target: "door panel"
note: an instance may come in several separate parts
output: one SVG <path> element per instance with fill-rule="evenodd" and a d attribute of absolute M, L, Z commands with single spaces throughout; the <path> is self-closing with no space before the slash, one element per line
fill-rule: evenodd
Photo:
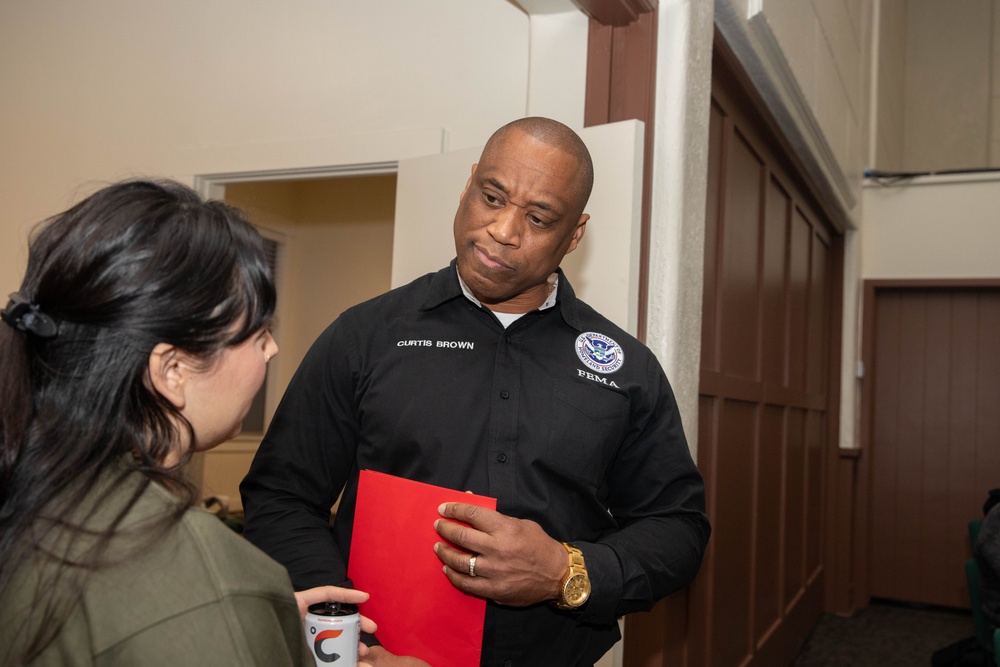
<path fill-rule="evenodd" d="M 869 379 L 872 389 L 872 434 L 871 593 L 875 597 L 956 607 L 968 607 L 963 565 L 970 552 L 965 525 L 970 519 L 981 518 L 981 507 L 990 489 L 1000 486 L 1000 314 L 1000 288 L 953 287 L 882 287 L 874 291 L 873 356 Z"/>

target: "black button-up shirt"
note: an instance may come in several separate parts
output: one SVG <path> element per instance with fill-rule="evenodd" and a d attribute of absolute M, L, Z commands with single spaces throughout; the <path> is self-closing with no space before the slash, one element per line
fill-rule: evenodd
<path fill-rule="evenodd" d="M 317 339 L 291 382 L 242 487 L 247 537 L 288 568 L 296 589 L 345 582 L 359 471 L 369 469 L 455 489 L 495 497 L 501 513 L 538 522 L 553 539 L 572 543 L 582 550 L 592 584 L 591 599 L 578 612 L 559 611 L 545 604 L 519 609 L 488 604 L 482 665 L 592 665 L 619 639 L 617 616 L 651 607 L 658 599 L 689 584 L 696 575 L 709 534 L 702 479 L 690 456 L 672 391 L 656 358 L 644 345 L 576 298 L 566 278 L 560 274 L 557 307 L 529 312 L 505 329 L 491 312 L 464 297 L 453 265 L 346 311 Z M 343 487 L 344 493 L 333 528 L 328 525 L 329 509 Z"/>

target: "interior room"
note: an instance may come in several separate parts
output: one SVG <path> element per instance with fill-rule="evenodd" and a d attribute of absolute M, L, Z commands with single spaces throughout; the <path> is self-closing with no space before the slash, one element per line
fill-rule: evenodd
<path fill-rule="evenodd" d="M 997 0 L 510 0 L 220 2 L 201 0 L 62 3 L 0 2 L 0 286 L 13 293 L 23 276 L 33 226 L 110 181 L 139 176 L 169 177 L 242 208 L 272 246 L 279 299 L 273 333 L 281 350 L 269 367 L 257 425 L 191 463 L 202 497 L 238 520 L 242 509 L 238 486 L 292 375 L 315 337 L 345 309 L 447 263 L 453 246 L 433 255 L 424 244 L 445 237 L 471 164 L 493 130 L 516 117 L 548 115 L 580 131 L 594 153 L 621 149 L 622 156 L 595 159 L 595 212 L 572 275 L 579 292 L 652 350 L 671 380 L 692 454 L 705 479 L 712 538 L 694 585 L 619 621 L 624 637 L 599 663 L 603 667 L 867 664 L 835 652 L 862 636 L 880 615 L 919 631 L 899 641 L 922 656 L 976 633 L 966 563 L 972 556 L 968 522 L 983 519 L 982 502 L 1000 482 L 1000 6 Z M 614 262 L 596 244 L 613 241 Z M 891 665 L 897 654 L 868 656 Z M 458 166 L 435 166 L 450 155 Z"/>

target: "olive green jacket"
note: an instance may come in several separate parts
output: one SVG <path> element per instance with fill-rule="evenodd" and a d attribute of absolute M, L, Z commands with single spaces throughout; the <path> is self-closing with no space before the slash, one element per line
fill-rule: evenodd
<path fill-rule="evenodd" d="M 190 508 L 170 531 L 139 552 L 117 543 L 112 549 L 125 554 L 125 561 L 99 570 L 89 579 L 82 597 L 43 654 L 30 664 L 44 666 L 243 666 L 258 665 L 262 667 L 311 666 L 315 664 L 307 648 L 290 581 L 285 569 L 231 530 L 216 517 L 200 509 Z M 0 665 L 16 665 L 16 652 L 39 623 L 39 608 L 33 594 L 43 568 L 36 559 L 19 574 L 16 587 L 0 603 Z M 169 512 L 178 502 L 165 488 L 152 483 L 124 521 L 130 526 Z M 107 526 L 115 510 L 125 506 L 129 492 L 137 488 L 136 474 L 114 486 L 111 494 L 85 512 L 88 526 Z M 48 528 L 53 544 L 60 544 L 59 528 Z"/>

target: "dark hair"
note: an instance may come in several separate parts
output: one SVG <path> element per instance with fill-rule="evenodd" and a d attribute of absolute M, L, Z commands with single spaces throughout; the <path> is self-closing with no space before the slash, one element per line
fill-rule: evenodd
<path fill-rule="evenodd" d="M 18 568 L 37 555 L 40 539 L 31 526 L 43 516 L 51 517 L 81 502 L 99 476 L 110 470 L 141 472 L 145 480 L 132 499 L 132 504 L 152 480 L 171 488 L 179 497 L 178 510 L 151 530 L 150 542 L 174 525 L 194 498 L 194 490 L 182 472 L 189 453 L 177 465 L 164 462 L 185 428 L 194 443 L 193 429 L 172 404 L 157 393 L 147 380 L 149 356 L 160 341 L 176 346 L 209 364 L 222 349 L 241 343 L 270 322 L 275 306 L 275 290 L 260 236 L 238 210 L 218 201 L 204 201 L 191 189 L 174 182 L 136 180 L 110 185 L 42 224 L 33 234 L 25 276 L 0 325 L 0 598 L 9 590 Z M 72 563 L 78 585 L 87 572 L 101 565 L 101 549 L 88 552 L 87 561 Z M 130 505 L 98 540 L 107 543 Z M 31 326 L 31 315 L 51 323 L 55 328 Z M 52 598 L 44 601 L 49 608 L 57 606 Z"/>
<path fill-rule="evenodd" d="M 494 132 L 484 147 L 483 155 L 494 149 L 504 137 L 510 129 L 517 129 L 542 142 L 556 147 L 572 155 L 578 163 L 577 186 L 581 210 L 585 207 L 593 188 L 594 176 L 594 169 L 591 155 L 586 145 L 576 132 L 561 122 L 548 118 L 535 116 L 521 118 L 506 124 Z"/>
<path fill-rule="evenodd" d="M 1000 503 L 1000 488 L 996 488 L 989 490 L 987 498 L 985 501 L 982 509 L 984 517 L 991 511 L 993 507 Z"/>

